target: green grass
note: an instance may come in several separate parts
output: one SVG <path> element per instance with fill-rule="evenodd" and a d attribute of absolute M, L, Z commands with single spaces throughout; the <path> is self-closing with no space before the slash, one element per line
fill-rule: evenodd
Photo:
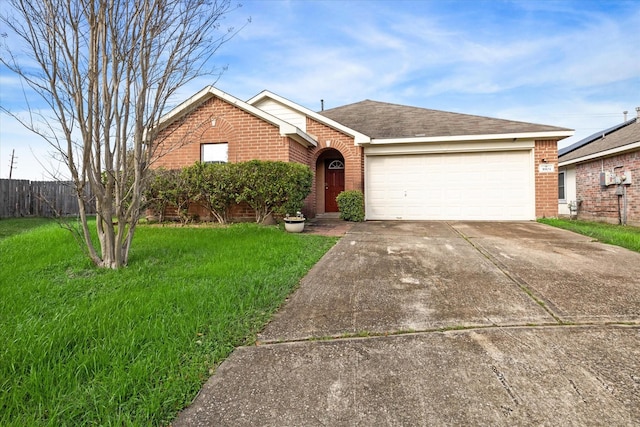
<path fill-rule="evenodd" d="M 22 233 L 1 231 L 2 235 L 14 234 L 0 241 L 0 426 L 166 425 L 179 410 L 188 405 L 218 364 L 237 346 L 254 342 L 257 333 L 308 270 L 336 242 L 335 238 L 285 233 L 276 227 L 241 224 L 223 228 L 206 227 L 194 228 L 141 226 L 136 233 L 128 267 L 117 271 L 95 269 L 84 257 L 69 232 L 52 223 Z"/>
<path fill-rule="evenodd" d="M 547 218 L 538 220 L 539 222 L 560 228 L 566 229 L 577 233 L 591 237 L 601 242 L 619 246 L 638 252 L 640 252 L 640 227 L 626 226 L 616 225 L 604 223 L 561 219 Z"/>
<path fill-rule="evenodd" d="M 0 219 L 0 240 L 7 237 L 44 225 L 53 223 L 56 220 L 44 218 L 8 218 L 4 219 Z"/>

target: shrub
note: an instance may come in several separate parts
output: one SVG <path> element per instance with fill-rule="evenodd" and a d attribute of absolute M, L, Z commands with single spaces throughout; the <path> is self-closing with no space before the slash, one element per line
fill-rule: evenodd
<path fill-rule="evenodd" d="M 184 170 L 174 170 L 170 171 L 172 185 L 165 191 L 170 204 L 176 207 L 181 224 L 185 225 L 191 219 L 188 213 L 189 206 L 192 202 L 192 195 L 193 193 L 188 184 L 188 177 Z"/>
<path fill-rule="evenodd" d="M 191 195 L 191 199 L 209 211 L 210 215 L 216 219 L 219 223 L 227 223 L 229 211 L 238 194 L 238 183 L 237 168 L 236 164 L 224 163 L 217 163 L 215 164 L 199 162 L 182 170 Z"/>
<path fill-rule="evenodd" d="M 285 214 L 289 212 L 294 212 L 301 209 L 305 198 L 307 197 L 311 190 L 313 175 L 309 168 L 302 164 L 277 161 L 266 161 L 254 160 L 237 164 L 239 180 L 239 190 L 236 199 L 237 203 L 246 202 L 256 213 L 256 222 L 261 223 L 272 213 Z"/>
<path fill-rule="evenodd" d="M 187 213 L 190 202 L 197 203 L 209 211 L 212 216 L 222 223 L 227 223 L 231 204 L 245 202 L 255 211 L 256 222 L 262 223 L 270 213 L 275 213 L 283 215 L 301 210 L 305 199 L 311 191 L 313 175 L 310 169 L 303 164 L 274 161 L 252 160 L 244 163 L 212 164 L 197 163 L 179 171 L 155 170 L 150 178 L 150 183 L 145 194 L 148 208 L 152 209 L 162 221 L 165 210 L 168 206 L 175 206 L 182 222 L 186 223 L 190 219 Z"/>
<path fill-rule="evenodd" d="M 340 213 L 340 218 L 344 220 L 356 222 L 364 221 L 365 217 L 364 204 L 364 197 L 362 192 L 358 190 L 352 190 L 348 191 L 344 191 L 339 194 L 336 199 Z"/>
<path fill-rule="evenodd" d="M 152 210 L 158 217 L 160 221 L 164 220 L 165 209 L 169 206 L 174 206 L 176 209 L 182 224 L 186 224 L 189 220 L 188 211 L 189 204 L 192 202 L 190 189 L 187 182 L 186 175 L 180 170 L 171 170 L 157 169 L 149 178 L 149 183 L 145 192 L 145 206 Z"/>
<path fill-rule="evenodd" d="M 170 171 L 163 169 L 158 169 L 154 170 L 149 170 L 148 181 L 144 195 L 144 208 L 150 210 L 157 217 L 160 222 L 164 221 L 165 210 L 169 203 L 166 191 L 174 185 L 171 183 L 172 177 Z"/>
<path fill-rule="evenodd" d="M 286 200 L 282 205 L 276 206 L 276 212 L 280 214 L 294 214 L 298 211 L 302 210 L 306 197 L 310 194 L 312 188 L 313 174 L 309 167 L 305 165 L 297 163 L 286 163 L 286 173 L 282 176 L 283 182 L 283 186 L 287 195 Z"/>

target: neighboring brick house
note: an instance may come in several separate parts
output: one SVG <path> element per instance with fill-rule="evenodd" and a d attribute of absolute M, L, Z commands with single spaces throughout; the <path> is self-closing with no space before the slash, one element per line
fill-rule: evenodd
<path fill-rule="evenodd" d="M 366 219 L 453 220 L 529 220 L 544 216 L 557 216 L 557 141 L 573 134 L 571 130 L 557 127 L 476 116 L 370 101 L 365 101 L 319 112 L 312 111 L 268 91 L 264 91 L 245 102 L 210 86 L 197 93 L 161 119 L 160 157 L 153 167 L 180 168 L 201 161 L 221 161 L 238 162 L 253 159 L 291 161 L 308 165 L 315 175 L 312 192 L 305 202 L 304 211 L 308 218 L 338 211 L 335 196 L 345 190 L 364 191 Z"/>
<path fill-rule="evenodd" d="M 637 107 L 637 117 L 597 133 L 561 150 L 559 158 L 558 199 L 560 215 L 577 217 L 581 219 L 635 225 L 640 225 L 640 107 Z"/>

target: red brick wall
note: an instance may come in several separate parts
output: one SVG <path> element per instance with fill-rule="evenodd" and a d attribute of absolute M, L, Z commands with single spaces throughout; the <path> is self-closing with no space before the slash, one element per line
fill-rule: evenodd
<path fill-rule="evenodd" d="M 288 139 L 289 147 L 288 160 L 292 162 L 296 162 L 304 164 L 309 166 L 310 160 L 310 155 L 312 148 L 305 147 L 293 140 Z"/>
<path fill-rule="evenodd" d="M 217 98 L 213 98 L 206 101 L 182 120 L 169 127 L 159 139 L 162 143 L 157 152 L 160 156 L 153 164 L 154 168 L 178 169 L 192 164 L 200 160 L 200 144 L 205 143 L 228 142 L 229 162 L 240 162 L 255 159 L 289 161 L 289 152 L 292 145 L 300 145 L 280 135 L 279 128 L 228 103 Z M 215 127 L 211 124 L 215 118 Z"/>
<path fill-rule="evenodd" d="M 158 158 L 153 164 L 152 168 L 179 169 L 193 164 L 201 159 L 201 143 L 228 142 L 228 161 L 234 163 L 256 159 L 265 160 L 299 162 L 310 166 L 311 150 L 291 139 L 280 135 L 279 128 L 232 105 L 223 100 L 214 97 L 206 101 L 183 119 L 177 121 L 166 129 L 158 139 L 160 143 L 156 152 Z M 235 206 L 231 215 L 236 218 L 252 218 L 254 214 L 247 206 Z M 203 209 L 193 206 L 189 210 L 206 220 L 207 214 Z M 315 202 L 309 198 L 304 205 L 310 211 Z M 215 119 L 215 127 L 211 124 Z"/>
<path fill-rule="evenodd" d="M 618 223 L 619 219 L 618 206 L 617 185 L 602 187 L 600 183 L 600 174 L 602 170 L 612 172 L 620 176 L 626 171 L 630 171 L 632 176 L 632 184 L 626 186 L 627 208 L 627 224 L 640 226 L 640 150 L 576 165 L 576 183 L 577 199 L 582 200 L 578 212 L 578 218 L 586 220 Z M 622 210 L 624 206 L 624 198 L 620 197 L 620 204 Z M 621 169 L 616 166 L 623 166 Z"/>
<path fill-rule="evenodd" d="M 317 206 L 317 191 L 324 191 L 323 186 L 318 187 L 315 177 L 316 175 L 317 160 L 323 152 L 329 149 L 333 149 L 338 150 L 344 159 L 345 165 L 345 190 L 357 190 L 364 191 L 364 159 L 363 148 L 355 145 L 353 137 L 344 134 L 310 118 L 307 118 L 307 133 L 314 136 L 317 141 L 317 147 L 313 147 L 310 152 L 310 161 L 309 165 L 314 173 L 314 184 L 312 192 L 308 199 L 310 203 L 306 208 L 311 217 L 315 216 L 318 212 L 324 212 L 324 206 Z"/>
<path fill-rule="evenodd" d="M 534 154 L 535 200 L 535 214 L 537 218 L 546 217 L 558 217 L 558 165 L 557 140 L 539 140 L 535 142 Z M 554 173 L 547 172 L 540 173 L 539 166 L 544 163 L 552 164 L 554 168 Z"/>

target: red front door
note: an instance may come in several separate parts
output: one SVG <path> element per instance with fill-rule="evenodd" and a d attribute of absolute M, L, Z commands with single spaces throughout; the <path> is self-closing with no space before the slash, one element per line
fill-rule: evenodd
<path fill-rule="evenodd" d="M 338 212 L 338 206 L 335 198 L 344 190 L 344 162 L 341 160 L 327 160 L 325 163 L 325 212 Z"/>

